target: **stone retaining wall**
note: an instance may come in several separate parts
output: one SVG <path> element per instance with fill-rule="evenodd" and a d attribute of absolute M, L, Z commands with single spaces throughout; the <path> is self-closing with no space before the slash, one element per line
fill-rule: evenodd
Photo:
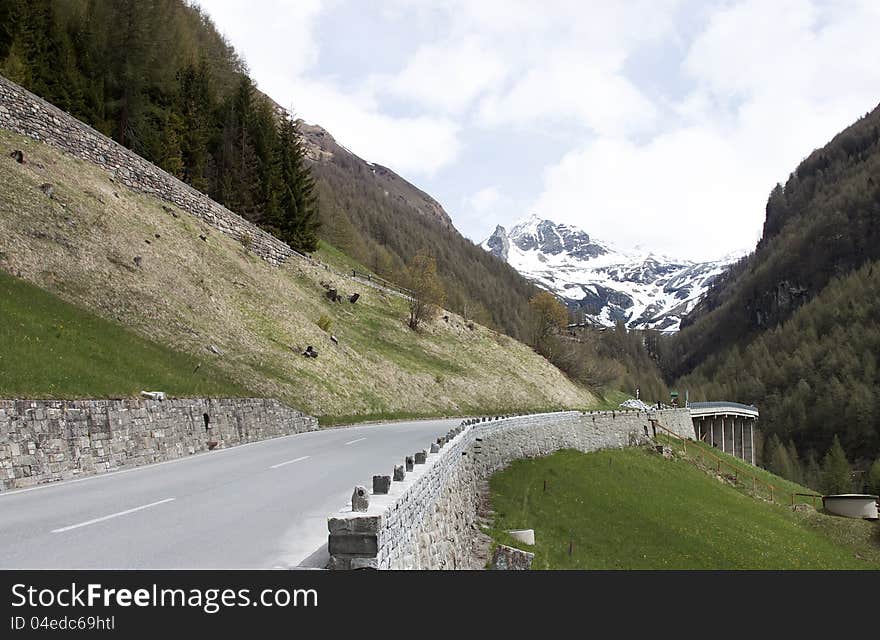
<path fill-rule="evenodd" d="M 568 412 L 499 419 L 466 426 L 446 443 L 437 453 L 429 454 L 425 464 L 418 464 L 401 482 L 393 482 L 388 494 L 372 495 L 367 513 L 344 511 L 328 517 L 330 567 L 336 569 L 374 568 L 381 569 L 473 569 L 471 548 L 478 535 L 477 520 L 479 485 L 493 473 L 516 459 L 544 456 L 567 447 L 585 452 L 645 444 L 653 437 L 652 419 L 682 437 L 693 438 L 693 427 L 688 409 L 671 410 L 579 413 Z M 389 461 L 389 474 L 394 461 Z"/>
<path fill-rule="evenodd" d="M 259 256 L 273 264 L 280 264 L 296 252 L 286 244 L 129 150 L 63 111 L 0 75 L 0 127 L 43 142 L 102 168 L 116 181 L 135 191 L 156 196 L 199 218 L 210 226 L 242 243 Z M 12 150 L 1 150 L 7 154 Z"/>
<path fill-rule="evenodd" d="M 178 458 L 213 448 L 220 448 L 318 429 L 317 419 L 270 399 L 177 399 L 163 400 L 126 399 L 60 401 L 0 400 L 0 490 L 24 487 Z"/>

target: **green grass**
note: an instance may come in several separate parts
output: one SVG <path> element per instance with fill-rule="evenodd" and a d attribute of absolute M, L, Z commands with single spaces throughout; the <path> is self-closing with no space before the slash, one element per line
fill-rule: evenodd
<path fill-rule="evenodd" d="M 681 459 L 666 460 L 652 451 L 634 448 L 585 454 L 567 449 L 545 458 L 516 461 L 490 479 L 492 505 L 496 518 L 490 533 L 496 542 L 522 547 L 505 533 L 509 529 L 534 528 L 536 537 L 534 569 L 880 569 L 880 536 L 877 525 L 868 521 L 843 519 L 815 512 L 793 512 L 791 508 L 755 499 Z"/>
<path fill-rule="evenodd" d="M 184 367 L 176 366 L 179 357 L 137 354 L 128 346 L 133 335 L 113 333 L 107 345 L 93 341 L 84 355 L 68 344 L 52 344 L 52 350 L 65 350 L 64 370 L 44 366 L 59 356 L 34 340 L 25 343 L 31 350 L 5 345 L 0 394 L 51 397 L 123 395 L 151 385 L 180 393 L 205 393 L 185 376 L 201 360 L 201 373 L 226 393 L 234 383 L 258 396 L 276 398 L 316 416 L 349 422 L 352 413 L 367 421 L 378 416 L 427 416 L 490 413 L 486 408 L 504 407 L 504 413 L 550 406 L 583 407 L 595 398 L 588 390 L 575 384 L 528 347 L 450 313 L 448 322 L 437 318 L 415 333 L 407 327 L 406 300 L 344 276 L 364 269 L 331 246 L 322 246 L 317 256 L 333 267 L 293 258 L 278 268 L 265 263 L 235 240 L 156 198 L 122 189 L 101 170 L 36 141 L 0 130 L 0 147 L 22 149 L 31 161 L 21 166 L 10 158 L 0 162 L 0 267 L 68 303 L 156 345 L 187 354 Z M 360 293 L 357 303 L 328 301 L 326 288 L 334 287 L 344 296 Z M 159 377 L 144 375 L 151 362 L 173 359 Z M 38 330 L 45 314 L 37 312 L 19 324 Z M 55 185 L 55 197 L 49 200 L 38 187 L 48 181 Z M 311 344 L 320 354 L 318 359 L 302 357 L 302 351 Z M 316 324 L 324 316 L 331 320 L 330 336 Z M 7 330 L 6 342 L 20 340 L 20 328 Z M 205 349 L 214 344 L 224 353 L 219 358 Z M 63 318 L 55 326 L 72 326 Z M 207 371 L 209 362 L 220 374 Z"/>
<path fill-rule="evenodd" d="M 606 411 L 621 410 L 620 404 L 626 400 L 631 399 L 633 396 L 627 393 L 614 389 L 609 389 L 601 392 L 593 406 L 589 406 L 590 410 L 601 411 Z"/>
<path fill-rule="evenodd" d="M 161 390 L 173 396 L 223 396 L 236 397 L 254 395 L 227 380 L 213 367 L 204 363 L 193 373 L 200 360 L 151 342 L 122 327 L 65 302 L 43 290 L 0 271 L 0 387 L 5 395 L 24 397 L 124 397 L 136 395 L 142 390 Z"/>
<path fill-rule="evenodd" d="M 334 426 L 355 424 L 367 422 L 373 422 L 440 419 L 510 415 L 520 412 L 509 409 L 490 408 L 469 406 L 465 405 L 460 412 L 457 412 L 453 415 L 441 414 L 434 412 L 380 412 L 365 414 L 339 415 L 326 415 L 318 416 L 320 426 Z M 558 408 L 535 409 L 529 408 L 525 413 L 549 413 L 566 410 Z"/>
<path fill-rule="evenodd" d="M 374 275 L 370 269 L 341 251 L 334 246 L 322 240 L 320 240 L 318 249 L 313 254 L 314 257 L 325 263 L 333 268 L 347 273 L 353 270 L 355 270 L 362 274 L 370 274 Z"/>
<path fill-rule="evenodd" d="M 755 476 L 758 481 L 756 496 L 769 500 L 771 496 L 769 489 L 766 485 L 773 485 L 773 501 L 783 505 L 790 505 L 793 495 L 795 503 L 818 504 L 815 499 L 795 494 L 804 494 L 817 495 L 816 491 L 776 475 L 762 468 L 754 466 L 704 442 L 697 442 L 689 440 L 687 444 L 688 457 L 704 468 L 710 470 L 717 470 L 717 462 L 711 458 L 710 454 L 722 459 L 722 473 L 729 476 L 734 468 L 739 471 L 736 476 L 737 487 L 750 493 L 755 493 L 751 476 Z M 682 450 L 681 440 L 666 437 L 665 441 L 678 450 Z M 700 452 L 705 453 L 702 457 Z"/>

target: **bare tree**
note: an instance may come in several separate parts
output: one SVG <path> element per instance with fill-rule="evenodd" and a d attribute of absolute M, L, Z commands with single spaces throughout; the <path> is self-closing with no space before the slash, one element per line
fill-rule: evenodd
<path fill-rule="evenodd" d="M 532 314 L 532 343 L 537 351 L 552 361 L 557 349 L 558 343 L 557 336 L 560 330 L 564 329 L 568 322 L 568 313 L 566 308 L 559 302 L 557 298 L 547 291 L 541 291 L 530 300 L 530 306 Z"/>
<path fill-rule="evenodd" d="M 411 259 L 407 267 L 407 283 L 411 293 L 409 304 L 410 317 L 408 323 L 411 329 L 417 330 L 421 323 L 434 317 L 445 302 L 445 293 L 442 283 L 437 275 L 436 262 L 434 258 L 424 253 L 419 253 Z"/>

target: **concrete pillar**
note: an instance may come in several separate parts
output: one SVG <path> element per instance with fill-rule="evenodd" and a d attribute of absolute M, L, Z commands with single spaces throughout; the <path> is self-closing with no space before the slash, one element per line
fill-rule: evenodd
<path fill-rule="evenodd" d="M 751 447 L 751 464 L 755 466 L 755 460 L 754 437 L 754 432 L 755 420 L 749 420 L 749 427 Z"/>
<path fill-rule="evenodd" d="M 734 456 L 743 459 L 742 436 L 742 418 L 734 418 Z M 739 447 L 737 447 L 737 443 L 736 432 L 737 422 L 739 427 Z"/>
<path fill-rule="evenodd" d="M 742 459 L 753 464 L 753 455 L 752 432 L 751 426 L 753 422 L 748 418 L 744 418 L 742 421 L 742 440 L 743 452 Z"/>
<path fill-rule="evenodd" d="M 725 422 L 723 414 L 721 417 L 721 448 L 722 452 L 726 452 L 725 429 Z"/>

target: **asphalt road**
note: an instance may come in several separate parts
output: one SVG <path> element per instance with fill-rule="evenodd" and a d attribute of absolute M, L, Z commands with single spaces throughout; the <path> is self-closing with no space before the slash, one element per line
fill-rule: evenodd
<path fill-rule="evenodd" d="M 326 559 L 327 516 L 346 506 L 356 483 L 370 487 L 373 474 L 391 473 L 394 465 L 448 431 L 458 420 L 440 420 L 382 424 L 311 432 L 205 453 L 174 461 L 30 489 L 0 493 L 0 568 L 174 568 L 284 568 L 298 566 L 321 566 Z"/>

